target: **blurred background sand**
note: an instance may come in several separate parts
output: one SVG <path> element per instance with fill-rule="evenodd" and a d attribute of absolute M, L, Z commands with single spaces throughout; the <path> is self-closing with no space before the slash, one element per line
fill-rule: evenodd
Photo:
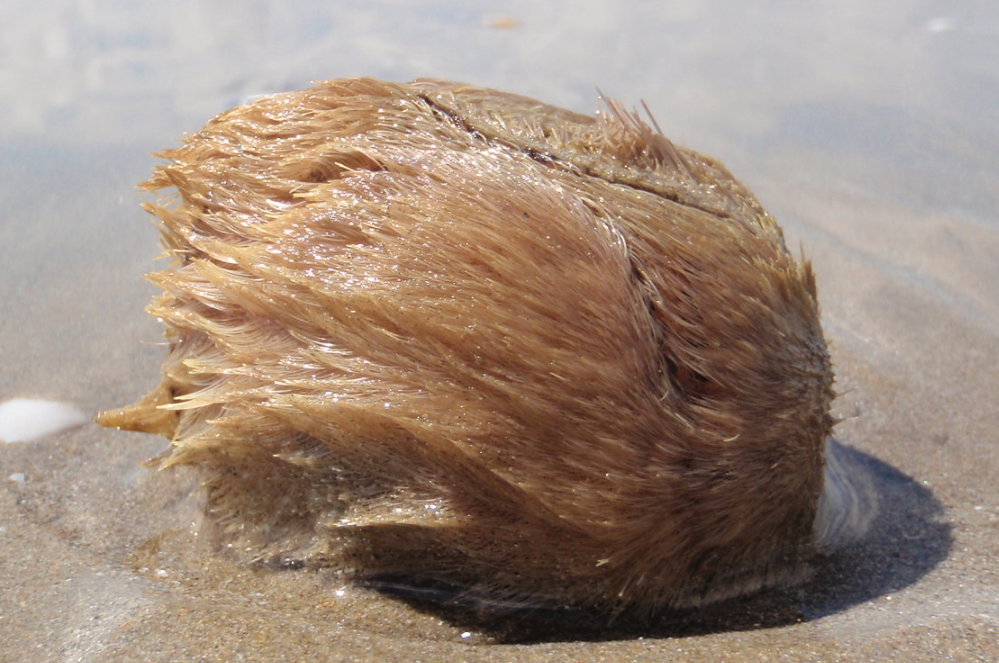
<path fill-rule="evenodd" d="M 235 567 L 192 536 L 197 513 L 183 476 L 151 474 L 138 463 L 162 450 L 166 441 L 85 426 L 29 442 L 0 443 L 0 661 L 462 660 L 495 661 L 998 660 L 999 646 L 999 218 L 999 4 L 977 1 L 667 2 L 215 2 L 131 3 L 106 0 L 6 1 L 0 9 L 0 401 L 31 396 L 71 403 L 88 413 L 131 401 L 156 383 L 163 352 L 158 325 L 141 311 L 154 290 L 141 279 L 157 252 L 157 239 L 134 190 L 156 161 L 149 153 L 173 145 L 216 113 L 253 95 L 302 88 L 313 80 L 364 74 L 397 81 L 428 76 L 462 80 L 524 94 L 589 114 L 596 108 L 596 88 L 630 106 L 646 101 L 670 139 L 721 159 L 785 225 L 790 247 L 801 245 L 816 265 L 824 323 L 838 375 L 837 436 L 875 478 L 883 505 L 870 541 L 817 564 L 814 579 L 800 588 L 664 621 L 655 628 L 595 632 L 556 624 L 540 628 L 422 610 L 312 573 L 266 573 Z"/>

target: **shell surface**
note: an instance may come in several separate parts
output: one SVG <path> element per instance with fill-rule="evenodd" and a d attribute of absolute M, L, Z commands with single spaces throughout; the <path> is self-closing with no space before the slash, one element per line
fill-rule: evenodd
<path fill-rule="evenodd" d="M 661 133 L 611 101 L 593 118 L 497 91 L 431 79 L 402 84 L 351 78 L 266 98 L 226 111 L 171 151 L 145 187 L 176 192 L 148 209 L 158 218 L 172 265 L 149 277 L 164 290 L 148 309 L 165 323 L 171 348 L 160 386 L 136 406 L 102 413 L 102 424 L 162 434 L 172 441 L 159 466 L 192 465 L 202 474 L 207 509 L 223 542 L 253 559 L 331 566 L 356 577 L 430 579 L 506 597 L 620 613 L 696 605 L 780 582 L 810 550 L 823 476 L 823 448 L 831 427 L 832 373 L 821 329 L 811 267 L 789 256 L 778 224 L 718 162 L 669 142 Z"/>

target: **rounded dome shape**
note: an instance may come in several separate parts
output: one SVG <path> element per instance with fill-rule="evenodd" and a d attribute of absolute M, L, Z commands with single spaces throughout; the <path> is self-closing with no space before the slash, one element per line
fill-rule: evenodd
<path fill-rule="evenodd" d="M 593 118 L 493 90 L 428 79 L 404 85 L 352 78 L 261 99 L 220 115 L 164 156 L 146 189 L 175 191 L 148 209 L 158 218 L 172 265 L 150 277 L 163 291 L 148 310 L 165 323 L 171 348 L 161 385 L 138 405 L 100 415 L 104 425 L 165 434 L 172 442 L 159 464 L 196 466 L 204 479 L 207 509 L 224 541 L 253 559 L 332 566 L 356 578 L 388 577 L 449 583 L 497 596 L 618 613 L 695 605 L 780 582 L 811 549 L 817 505 L 823 485 L 823 448 L 831 427 L 832 378 L 810 266 L 789 256 L 778 224 L 720 163 L 677 145 L 612 101 Z"/>

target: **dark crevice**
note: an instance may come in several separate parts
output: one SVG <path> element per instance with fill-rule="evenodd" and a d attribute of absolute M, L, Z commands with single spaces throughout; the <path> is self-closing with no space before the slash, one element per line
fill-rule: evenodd
<path fill-rule="evenodd" d="M 596 168 L 588 164 L 568 159 L 551 152 L 519 144 L 474 126 L 463 116 L 454 110 L 440 104 L 426 94 L 416 95 L 427 104 L 434 115 L 466 131 L 476 139 L 488 144 L 500 146 L 520 152 L 537 162 L 549 167 L 560 166 L 566 170 L 573 171 L 613 184 L 623 186 L 654 195 L 691 209 L 695 209 L 722 219 L 732 218 L 730 214 L 724 210 L 711 208 L 695 204 L 676 193 L 662 190 L 652 185 L 643 184 L 634 178 L 610 179 Z M 543 130 L 542 135 L 547 137 Z"/>

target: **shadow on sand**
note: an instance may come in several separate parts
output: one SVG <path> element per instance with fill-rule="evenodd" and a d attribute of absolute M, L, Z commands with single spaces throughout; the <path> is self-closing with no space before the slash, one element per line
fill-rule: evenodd
<path fill-rule="evenodd" d="M 866 454 L 840 445 L 843 460 L 868 477 L 877 495 L 879 509 L 864 540 L 812 561 L 813 572 L 807 581 L 792 588 L 767 591 L 694 610 L 663 613 L 648 621 L 618 619 L 608 624 L 607 617 L 577 609 L 534 606 L 528 609 L 507 605 L 454 588 L 432 583 L 414 583 L 413 578 L 378 578 L 368 585 L 384 594 L 395 596 L 417 609 L 435 615 L 455 625 L 477 629 L 499 642 L 600 641 L 645 637 L 674 637 L 775 627 L 824 617 L 911 585 L 945 559 L 952 545 L 951 526 L 942 519 L 943 509 L 927 488 L 890 466 Z"/>

